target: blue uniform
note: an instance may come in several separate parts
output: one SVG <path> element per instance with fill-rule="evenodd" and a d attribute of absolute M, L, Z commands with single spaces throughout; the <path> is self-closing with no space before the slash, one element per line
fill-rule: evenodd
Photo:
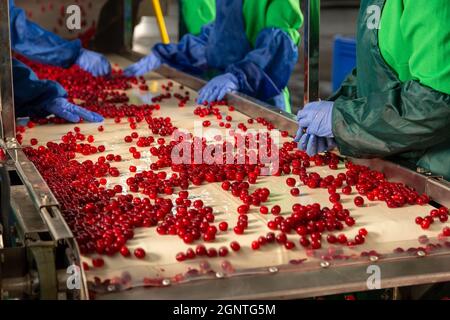
<path fill-rule="evenodd" d="M 75 63 L 87 70 L 109 73 L 110 67 L 103 57 L 97 54 L 81 48 L 80 40 L 68 41 L 44 29 L 27 19 L 25 13 L 22 9 L 15 7 L 13 0 L 9 0 L 10 8 L 10 19 L 11 41 L 12 50 L 36 62 L 62 67 L 68 67 Z M 14 58 L 12 65 L 13 76 L 14 96 L 16 115 L 20 117 L 30 116 L 43 117 L 53 114 L 72 122 L 77 122 L 82 118 L 88 121 L 102 121 L 103 119 L 100 115 L 86 110 L 67 101 L 67 93 L 63 87 L 56 82 L 48 80 L 40 80 L 37 76 L 29 67 Z"/>
<path fill-rule="evenodd" d="M 62 38 L 55 34 L 44 29 L 35 23 L 28 20 L 24 11 L 14 5 L 14 0 L 9 0 L 10 6 L 11 45 L 13 51 L 22 55 L 34 61 L 45 64 L 67 68 L 74 64 L 80 55 L 81 48 L 81 40 L 77 40 L 69 41 Z"/>
<path fill-rule="evenodd" d="M 270 1 L 216 0 L 216 17 L 215 21 L 203 27 L 199 35 L 185 35 L 178 44 L 157 44 L 151 52 L 162 62 L 184 71 L 198 75 L 224 74 L 219 78 L 213 80 L 200 93 L 200 99 L 204 96 L 210 98 L 221 98 L 225 92 L 238 91 L 267 102 L 280 102 L 277 106 L 289 112 L 290 107 L 283 98 L 287 84 L 298 58 L 298 49 L 296 43 L 299 39 L 298 30 L 302 21 L 300 10 L 297 2 L 293 5 L 288 1 Z M 159 64 L 145 65 L 144 61 L 126 69 L 135 76 L 152 70 Z M 254 30 L 245 23 L 259 27 Z M 292 38 L 291 33 L 297 35 Z"/>

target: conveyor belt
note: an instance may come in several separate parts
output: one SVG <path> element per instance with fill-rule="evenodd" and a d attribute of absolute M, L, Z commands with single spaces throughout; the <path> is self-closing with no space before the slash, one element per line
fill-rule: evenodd
<path fill-rule="evenodd" d="M 354 248 L 335 246 L 334 249 L 346 259 L 325 261 L 320 256 L 330 248 L 313 253 L 298 246 L 298 235 L 290 236 L 296 243 L 297 247 L 290 251 L 279 245 L 268 245 L 256 252 L 250 249 L 251 242 L 270 231 L 265 225 L 272 216 L 262 216 L 253 206 L 249 215 L 249 229 L 243 236 L 237 236 L 231 231 L 219 233 L 216 241 L 205 246 L 217 248 L 228 245 L 232 240 L 238 240 L 243 248 L 237 253 L 232 252 L 225 258 L 196 259 L 181 263 L 175 260 L 176 253 L 196 245 L 186 245 L 177 236 L 159 236 L 154 228 L 135 229 L 135 237 L 127 243 L 131 251 L 139 246 L 147 251 L 146 259 L 127 258 L 117 255 L 112 257 L 104 256 L 105 267 L 96 269 L 91 267 L 87 274 L 91 289 L 98 292 L 97 298 L 127 297 L 140 298 L 234 298 L 301 297 L 360 289 L 365 283 L 367 266 L 372 263 L 386 263 L 387 280 L 382 286 L 397 285 L 395 270 L 399 273 L 409 260 L 414 268 L 405 273 L 403 284 L 430 282 L 430 278 L 419 278 L 417 274 L 435 274 L 433 281 L 450 280 L 450 272 L 444 266 L 449 260 L 449 248 L 437 252 L 438 257 L 427 257 L 429 263 L 421 265 L 420 258 L 410 253 L 394 254 L 393 250 L 400 247 L 404 249 L 421 246 L 419 236 L 426 235 L 434 242 L 444 225 L 436 222 L 428 231 L 421 230 L 414 222 L 415 216 L 424 216 L 431 210 L 431 206 L 408 206 L 396 209 L 388 209 L 385 203 L 367 201 L 363 208 L 354 207 L 353 200 L 355 193 L 349 196 L 341 195 L 343 205 L 350 210 L 357 222 L 354 227 L 345 229 L 344 233 L 351 238 L 362 226 L 370 232 L 365 244 Z M 108 186 L 120 184 L 127 190 L 125 181 L 129 176 L 129 165 L 136 165 L 139 171 L 147 170 L 154 159 L 147 148 L 141 150 L 142 158 L 138 160 L 133 159 L 128 151 L 130 144 L 124 142 L 124 137 L 132 131 L 126 121 L 118 124 L 108 118 L 103 124 L 104 132 L 97 131 L 99 124 L 82 123 L 77 125 L 85 135 L 92 134 L 95 138 L 95 145 L 106 145 L 106 153 L 121 154 L 123 161 L 116 164 L 122 175 L 116 178 L 108 177 Z M 254 188 L 267 186 L 271 191 L 269 208 L 276 203 L 282 206 L 282 214 L 288 214 L 293 203 L 310 204 L 314 203 L 329 204 L 327 189 L 311 189 L 300 185 L 301 195 L 295 198 L 288 193 L 290 189 L 285 183 L 286 176 L 276 177 L 263 177 Z M 190 199 L 200 199 L 214 208 L 216 223 L 227 221 L 230 227 L 235 225 L 237 220 L 236 208 L 241 204 L 230 194 L 223 191 L 218 183 L 189 188 Z M 155 116 L 170 116 L 174 125 L 193 132 L 195 121 L 202 121 L 208 118 L 199 119 L 193 115 L 194 105 L 193 99 L 183 108 L 179 108 L 174 100 L 162 101 L 160 111 L 155 112 Z M 61 136 L 74 128 L 74 124 L 37 126 L 26 131 L 23 141 L 25 145 L 33 138 L 37 138 L 40 145 L 49 141 L 58 141 Z M 151 96 L 160 93 L 161 85 L 168 81 L 155 74 L 148 76 L 149 94 L 135 89 L 128 92 L 132 103 L 146 103 Z M 310 171 L 317 171 L 322 176 L 344 172 L 342 163 L 339 170 L 331 170 L 326 167 L 311 167 Z M 234 124 L 247 121 L 247 116 L 236 111 L 231 113 Z M 144 277 L 148 286 L 172 286 L 170 290 L 166 288 L 147 290 L 137 289 L 144 285 Z M 137 133 L 147 136 L 151 134 L 145 124 L 138 125 Z M 361 252 L 374 250 L 382 256 L 361 257 Z M 88 159 L 95 161 L 99 155 L 85 156 L 77 155 L 77 160 L 82 161 Z M 81 257 L 91 266 L 95 255 Z M 123 65 L 126 61 L 119 57 L 112 57 L 113 62 Z M 102 281 L 109 279 L 106 283 L 94 285 L 96 276 Z M 197 291 L 188 297 L 189 285 Z M 198 280 L 229 277 L 234 279 L 212 280 Z M 191 90 L 191 97 L 195 99 L 196 93 Z M 133 291 L 121 291 L 135 286 Z M 271 282 L 275 291 L 269 290 Z M 387 264 L 391 260 L 396 262 L 391 265 Z M 280 278 L 272 277 L 276 272 Z M 212 126 L 218 128 L 215 120 Z M 107 295 L 107 291 L 116 291 Z M 259 128 L 255 125 L 249 128 Z M 431 259 L 437 259 L 433 264 Z"/>

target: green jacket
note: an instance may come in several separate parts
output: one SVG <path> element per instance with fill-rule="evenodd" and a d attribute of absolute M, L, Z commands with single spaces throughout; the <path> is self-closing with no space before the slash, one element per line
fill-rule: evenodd
<path fill-rule="evenodd" d="M 182 19 L 183 19 L 188 33 L 195 35 L 199 35 L 202 27 L 203 26 L 210 23 L 210 22 L 214 21 L 216 12 L 215 0 L 180 0 Z"/>
<path fill-rule="evenodd" d="M 269 27 L 274 27 L 282 29 L 291 37 L 295 44 L 299 45 L 300 37 L 299 30 L 303 22 L 303 17 L 300 8 L 299 0 L 243 0 L 243 12 L 246 23 L 246 35 L 253 46 L 259 33 L 263 29 Z M 182 14 L 189 33 L 196 35 L 200 34 L 201 27 L 215 20 L 216 10 L 216 0 L 181 0 L 181 6 Z"/>

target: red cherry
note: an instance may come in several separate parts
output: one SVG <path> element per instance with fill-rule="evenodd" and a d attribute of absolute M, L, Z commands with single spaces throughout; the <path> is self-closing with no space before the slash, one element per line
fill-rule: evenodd
<path fill-rule="evenodd" d="M 198 209 L 203 207 L 204 205 L 203 201 L 199 199 L 198 199 L 193 202 L 193 206 Z"/>
<path fill-rule="evenodd" d="M 120 254 L 125 257 L 126 257 L 130 256 L 130 252 L 128 248 L 126 246 L 122 246 L 120 249 Z"/>
<path fill-rule="evenodd" d="M 186 252 L 186 258 L 189 259 L 194 259 L 196 257 L 196 253 L 195 252 L 192 248 L 188 248 Z"/>
<path fill-rule="evenodd" d="M 236 241 L 234 241 L 230 243 L 230 246 L 233 251 L 239 251 L 240 249 L 240 244 Z"/>
<path fill-rule="evenodd" d="M 345 219 L 345 223 L 349 226 L 352 226 L 356 223 L 355 222 L 354 218 L 350 217 L 346 217 Z"/>
<path fill-rule="evenodd" d="M 358 196 L 356 198 L 355 196 L 354 202 L 357 207 L 362 207 L 364 204 L 364 199 L 362 197 Z"/>
<path fill-rule="evenodd" d="M 207 250 L 204 245 L 197 245 L 196 249 L 195 250 L 196 255 L 201 256 L 205 256 L 207 254 Z"/>
<path fill-rule="evenodd" d="M 292 250 L 291 249 L 295 248 L 295 243 L 291 241 L 286 241 L 284 245 L 286 246 L 284 247 L 288 250 Z"/>
<path fill-rule="evenodd" d="M 293 188 L 290 190 L 290 194 L 295 197 L 298 196 L 299 196 L 300 192 L 299 188 Z"/>
<path fill-rule="evenodd" d="M 271 222 L 270 220 L 267 224 L 267 227 L 271 230 L 277 230 L 278 228 L 278 226 L 276 222 L 271 220 Z"/>
<path fill-rule="evenodd" d="M 249 206 L 245 204 L 244 205 L 240 205 L 237 210 L 238 213 L 241 214 L 247 214 L 249 210 Z"/>
<path fill-rule="evenodd" d="M 262 247 L 264 245 L 268 242 L 267 241 L 266 237 L 262 236 L 258 237 L 258 241 Z"/>
<path fill-rule="evenodd" d="M 261 214 L 268 214 L 268 208 L 265 206 L 261 206 L 259 210 Z"/>
<path fill-rule="evenodd" d="M 423 220 L 420 225 L 421 225 L 421 228 L 427 230 L 425 229 L 429 229 L 430 225 L 430 224 L 429 220 Z"/>
<path fill-rule="evenodd" d="M 228 181 L 226 181 L 222 183 L 222 189 L 227 191 L 228 189 L 229 191 L 230 186 L 230 182 Z"/>
<path fill-rule="evenodd" d="M 336 193 L 333 193 L 335 194 L 331 194 L 329 197 L 329 201 L 332 203 L 335 203 L 340 201 L 340 195 Z"/>
<path fill-rule="evenodd" d="M 450 237 L 450 227 L 444 227 L 442 231 L 443 235 L 446 237 Z"/>
<path fill-rule="evenodd" d="M 140 152 L 137 152 L 133 153 L 133 158 L 136 159 L 140 159 L 141 157 L 141 153 Z"/>
<path fill-rule="evenodd" d="M 339 234 L 337 238 L 339 243 L 344 244 L 347 242 L 347 237 L 343 234 Z"/>
<path fill-rule="evenodd" d="M 134 253 L 135 257 L 139 259 L 143 259 L 145 257 L 146 253 L 144 249 L 140 248 L 136 248 L 134 251 Z"/>
<path fill-rule="evenodd" d="M 191 244 L 194 240 L 193 236 L 191 235 L 193 234 L 187 233 L 183 236 L 183 239 L 184 243 L 189 244 Z"/>
<path fill-rule="evenodd" d="M 186 260 L 186 256 L 185 253 L 181 252 L 180 252 L 176 254 L 176 260 L 180 262 L 184 261 Z"/>
<path fill-rule="evenodd" d="M 327 234 L 327 241 L 328 243 L 333 244 L 337 242 L 338 240 L 333 234 L 329 234 L 328 236 Z"/>
<path fill-rule="evenodd" d="M 342 193 L 346 195 L 350 195 L 352 192 L 352 188 L 350 186 L 347 186 L 343 187 L 341 191 L 342 191 Z"/>
<path fill-rule="evenodd" d="M 367 236 L 368 232 L 365 228 L 361 228 L 360 230 L 359 228 L 358 234 L 364 237 Z"/>
<path fill-rule="evenodd" d="M 321 247 L 321 241 L 319 240 L 314 240 L 312 241 L 311 242 L 311 248 L 317 250 L 315 249 L 320 249 Z"/>
<path fill-rule="evenodd" d="M 228 223 L 226 222 L 223 222 L 219 223 L 219 229 L 222 231 L 226 231 L 228 228 Z"/>
<path fill-rule="evenodd" d="M 239 235 L 242 235 L 244 232 L 244 228 L 240 227 L 241 226 L 237 226 L 235 227 L 234 228 L 234 232 Z"/>
<path fill-rule="evenodd" d="M 287 178 L 286 180 L 286 184 L 290 187 L 294 187 L 296 183 L 296 180 L 293 178 Z"/>
<path fill-rule="evenodd" d="M 92 263 L 95 268 L 99 268 L 104 266 L 104 260 L 101 258 L 94 258 L 92 261 Z"/>
<path fill-rule="evenodd" d="M 220 247 L 218 252 L 219 256 L 223 257 L 228 255 L 229 252 L 227 248 L 225 247 Z"/>
<path fill-rule="evenodd" d="M 356 244 L 363 244 L 365 242 L 365 238 L 362 236 L 358 234 L 358 235 L 355 236 L 354 240 Z"/>
<path fill-rule="evenodd" d="M 253 241 L 251 244 L 251 246 L 253 250 L 258 250 L 260 247 L 260 243 L 257 241 Z"/>
<path fill-rule="evenodd" d="M 282 244 L 286 243 L 287 239 L 287 237 L 285 233 L 280 233 L 276 235 L 276 241 L 281 244 Z"/>
<path fill-rule="evenodd" d="M 281 211 L 281 207 L 278 205 L 276 205 L 271 208 L 271 212 L 273 215 L 277 215 L 280 214 Z"/>
<path fill-rule="evenodd" d="M 209 248 L 207 251 L 207 256 L 210 257 L 217 257 L 218 254 L 216 249 L 214 248 Z"/>
<path fill-rule="evenodd" d="M 207 233 L 203 235 L 203 240 L 207 242 L 213 242 L 215 239 L 215 234 L 213 233 Z"/>
<path fill-rule="evenodd" d="M 272 232 L 270 232 L 266 234 L 266 242 L 269 243 L 273 243 L 276 239 L 275 234 Z"/>

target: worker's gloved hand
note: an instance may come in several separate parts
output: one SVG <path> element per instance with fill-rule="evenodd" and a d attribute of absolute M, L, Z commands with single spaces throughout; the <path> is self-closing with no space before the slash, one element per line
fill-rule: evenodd
<path fill-rule="evenodd" d="M 42 107 L 43 111 L 53 114 L 58 117 L 62 118 L 70 122 L 76 123 L 83 119 L 90 122 L 100 122 L 104 120 L 102 116 L 96 113 L 71 103 L 65 98 L 57 98 L 49 102 L 48 102 Z"/>
<path fill-rule="evenodd" d="M 111 74 L 111 66 L 109 62 L 106 57 L 101 54 L 85 49 L 81 49 L 80 53 L 75 63 L 81 67 L 84 70 L 91 73 L 94 76 L 105 76 Z"/>
<path fill-rule="evenodd" d="M 332 130 L 332 111 L 334 103 L 327 101 L 318 101 L 307 104 L 303 109 L 299 111 L 297 118 L 299 125 L 299 129 L 294 141 L 299 142 L 299 148 L 306 151 L 310 156 L 322 152 L 330 150 L 336 147 Z"/>
<path fill-rule="evenodd" d="M 152 53 L 126 68 L 123 73 L 125 77 L 141 76 L 156 69 L 160 67 L 162 63 L 160 59 L 155 55 Z"/>
<path fill-rule="evenodd" d="M 216 77 L 209 81 L 199 92 L 199 96 L 197 100 L 198 103 L 218 101 L 223 100 L 227 93 L 232 92 L 239 90 L 239 86 L 238 79 L 232 73 L 227 73 Z"/>

